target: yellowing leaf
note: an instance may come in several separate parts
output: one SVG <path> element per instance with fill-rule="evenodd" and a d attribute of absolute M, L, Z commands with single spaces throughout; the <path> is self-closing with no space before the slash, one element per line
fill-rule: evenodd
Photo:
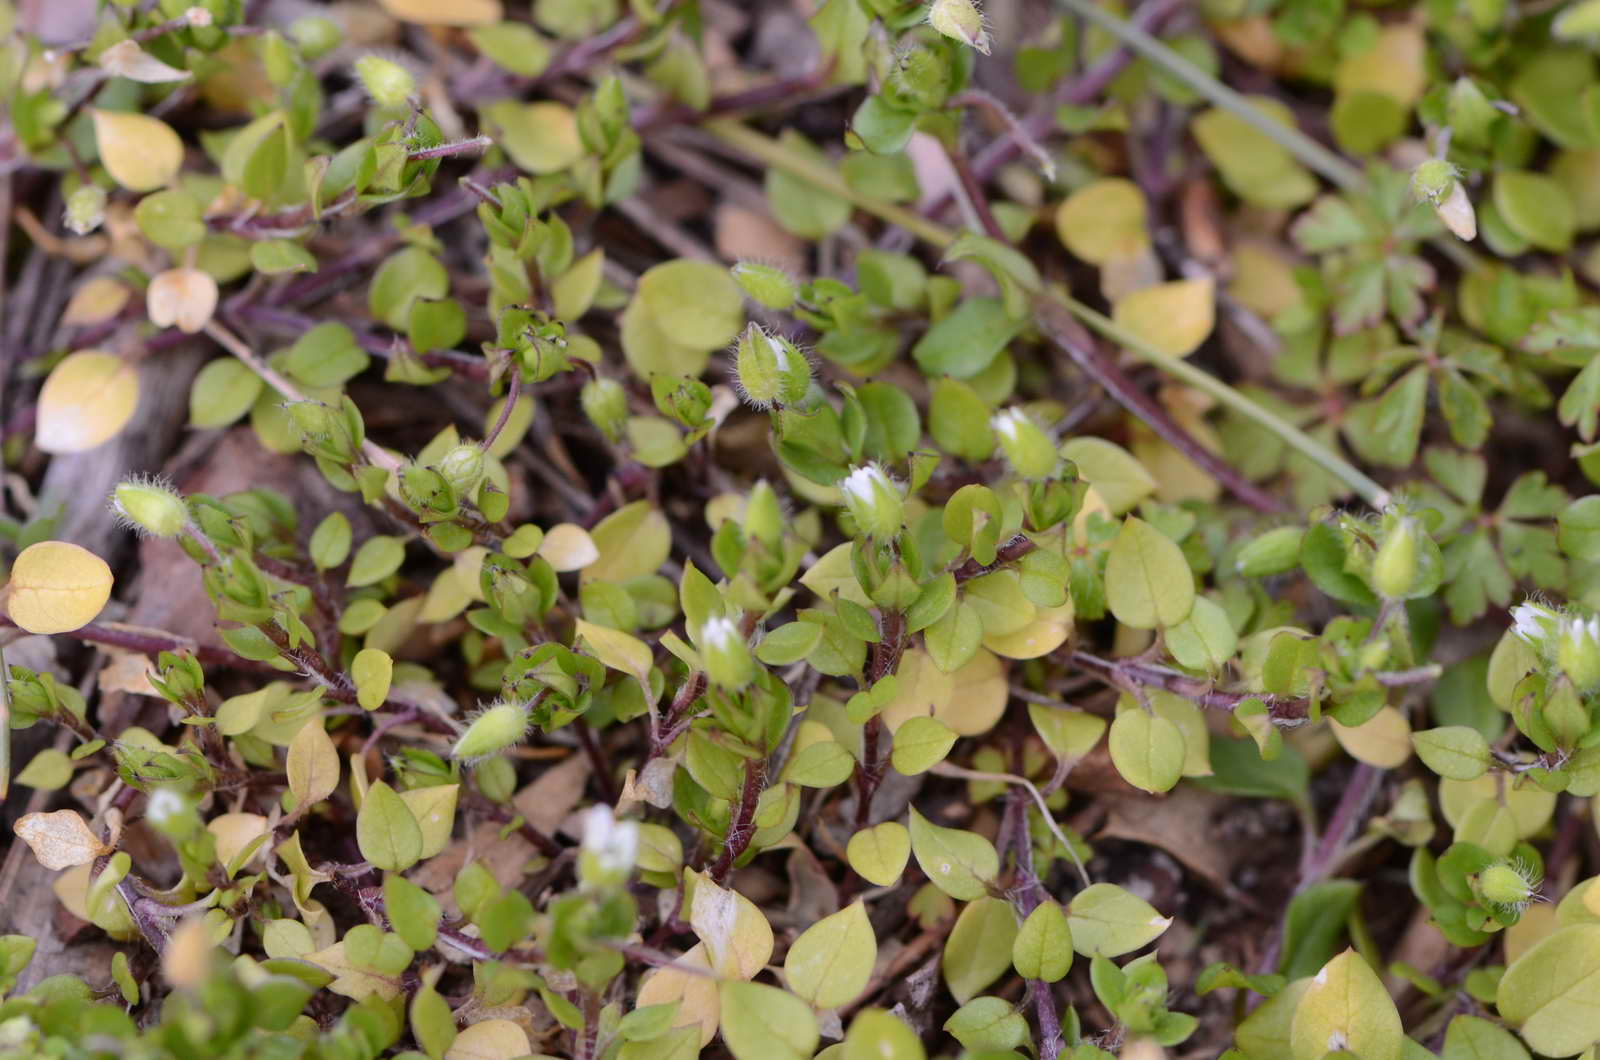
<path fill-rule="evenodd" d="M 1059 205 L 1055 215 L 1055 224 L 1058 237 L 1070 252 L 1084 261 L 1097 265 L 1136 258 L 1150 246 L 1147 224 L 1147 210 L 1143 193 L 1135 183 L 1124 178 L 1102 178 L 1081 187 Z"/>
<path fill-rule="evenodd" d="M 341 941 L 325 948 L 305 955 L 302 959 L 320 967 L 336 978 L 326 988 L 338 994 L 359 1001 L 374 995 L 385 1001 L 391 1001 L 401 994 L 403 988 L 400 979 L 354 963 L 345 953 L 345 943 Z"/>
<path fill-rule="evenodd" d="M 694 1026 L 698 1029 L 701 1047 L 710 1042 L 717 1030 L 720 1019 L 720 999 L 717 979 L 712 973 L 705 945 L 699 942 L 671 965 L 655 969 L 642 980 L 636 1001 L 639 1008 L 660 1004 L 678 1003 L 672 1027 Z"/>
<path fill-rule="evenodd" d="M 1068 904 L 1068 919 L 1072 943 L 1077 952 L 1086 956 L 1117 957 L 1142 947 L 1161 935 L 1171 923 L 1171 918 L 1162 916 L 1147 902 L 1123 888 L 1112 884 L 1099 883 L 1092 885 L 1077 893 Z"/>
<path fill-rule="evenodd" d="M 177 175 L 183 160 L 183 145 L 175 131 L 161 120 L 140 113 L 91 109 L 99 159 L 116 182 L 131 191 L 139 192 L 150 191 L 170 183 Z"/>
<path fill-rule="evenodd" d="M 993 844 L 981 835 L 968 831 L 946 828 L 932 824 L 912 807 L 909 832 L 912 849 L 919 866 L 933 884 L 950 897 L 960 901 L 971 901 L 987 895 L 987 884 L 999 873 L 999 858 Z"/>
<path fill-rule="evenodd" d="M 736 1060 L 810 1060 L 821 1037 L 815 1015 L 809 1006 L 788 992 L 762 984 L 742 982 L 725 982 L 720 985 L 722 1031 L 725 1044 Z"/>
<path fill-rule="evenodd" d="M 87 864 L 111 850 L 90 829 L 80 814 L 72 810 L 65 809 L 49 813 L 28 813 L 18 820 L 13 827 L 15 834 L 28 845 L 41 865 L 46 869 L 59 870 Z"/>
<path fill-rule="evenodd" d="M 411 812 L 420 830 L 422 839 L 418 860 L 430 858 L 439 854 L 449 842 L 453 828 L 459 791 L 458 783 L 417 788 L 400 793 L 400 798 Z"/>
<path fill-rule="evenodd" d="M 1158 351 L 1180 357 L 1193 352 L 1211 334 L 1215 321 L 1215 301 L 1214 282 L 1208 277 L 1159 284 L 1135 291 L 1117 300 L 1112 312 L 1115 322 Z"/>
<path fill-rule="evenodd" d="M 795 940 L 786 956 L 784 965 L 786 982 L 792 992 L 821 1010 L 838 1008 L 855 1000 L 867 986 L 877 957 L 876 939 L 861 900 L 814 923 Z"/>
<path fill-rule="evenodd" d="M 182 922 L 172 934 L 165 950 L 161 955 L 162 975 L 171 986 L 182 989 L 195 989 L 204 984 L 210 974 L 215 950 L 211 936 L 211 928 L 203 917 L 191 916 Z"/>
<path fill-rule="evenodd" d="M 1129 516 L 1112 544 L 1105 569 L 1107 603 L 1113 614 L 1123 624 L 1136 629 L 1152 629 L 1158 626 L 1172 626 L 1184 620 L 1192 609 L 1195 595 L 1193 577 L 1188 562 L 1176 542 L 1143 520 Z"/>
<path fill-rule="evenodd" d="M 62 313 L 60 325 L 78 327 L 100 323 L 116 316 L 128 302 L 132 293 L 129 287 L 111 275 L 102 274 L 88 279 L 77 287 Z"/>
<path fill-rule="evenodd" d="M 757 906 L 739 893 L 717 886 L 709 877 L 690 870 L 693 894 L 689 918 L 690 925 L 705 946 L 711 968 L 720 975 L 746 980 L 755 976 L 770 959 L 774 944 L 773 930 Z"/>
<path fill-rule="evenodd" d="M 640 500 L 624 506 L 602 520 L 589 533 L 600 557 L 582 569 L 581 580 L 623 582 L 656 572 L 668 557 L 671 547 L 671 531 L 665 517 L 647 501 Z"/>
<path fill-rule="evenodd" d="M 1392 706 L 1384 706 L 1371 718 L 1359 726 L 1347 727 L 1330 718 L 1330 726 L 1340 745 L 1353 757 L 1362 762 L 1383 769 L 1397 768 L 1409 758 L 1412 751 L 1411 728 L 1404 715 Z"/>
<path fill-rule="evenodd" d="M 890 821 L 856 832 L 849 840 L 846 852 L 851 868 L 869 882 L 878 886 L 889 886 L 899 880 L 911 853 L 910 837 L 906 827 L 895 821 Z"/>
<path fill-rule="evenodd" d="M 1384 27 L 1372 48 L 1345 56 L 1339 63 L 1334 76 L 1335 90 L 1341 95 L 1362 92 L 1382 93 L 1408 108 L 1420 98 L 1427 83 L 1426 43 L 1422 26 L 1396 21 Z"/>
<path fill-rule="evenodd" d="M 1329 961 L 1312 980 L 1296 1008 L 1291 1025 L 1290 1042 L 1293 1060 L 1319 1060 L 1330 1052 L 1344 1050 L 1365 1060 L 1401 1060 L 1404 1050 L 1402 1025 L 1396 1007 L 1371 966 L 1351 948 Z"/>
<path fill-rule="evenodd" d="M 532 1053 L 532 1046 L 526 1032 L 516 1023 L 508 1019 L 494 1018 L 472 1024 L 460 1032 L 445 1055 L 445 1060 L 514 1060 Z"/>
<path fill-rule="evenodd" d="M 12 567 L 7 604 L 8 614 L 18 627 L 36 635 L 76 631 L 94 620 L 109 599 L 113 578 L 109 567 L 100 557 L 77 545 L 60 541 L 43 541 L 30 545 L 18 555 Z"/>
<path fill-rule="evenodd" d="M 576 623 L 576 636 L 584 641 L 594 656 L 607 666 L 635 677 L 645 689 L 649 689 L 649 675 L 653 663 L 651 649 L 642 641 L 627 633 L 578 619 Z"/>
<path fill-rule="evenodd" d="M 237 860 L 248 854 L 246 861 L 251 860 L 261 848 L 257 841 L 269 835 L 269 823 L 266 817 L 252 813 L 235 812 L 222 814 L 207 822 L 207 829 L 215 838 L 217 860 L 225 867 L 234 868 Z"/>
<path fill-rule="evenodd" d="M 71 354 L 56 365 L 41 390 L 37 408 L 35 443 L 40 450 L 49 453 L 75 453 L 95 448 L 116 436 L 131 418 L 138 404 L 140 389 L 138 373 L 130 363 L 114 355 L 96 350 L 84 350 Z"/>
<path fill-rule="evenodd" d="M 557 573 L 581 570 L 600 558 L 600 553 L 588 531 L 573 523 L 560 523 L 549 528 L 537 550 L 537 554 L 548 562 Z"/>
<path fill-rule="evenodd" d="M 1019 930 L 1015 915 L 1007 901 L 985 896 L 972 901 L 961 911 L 946 943 L 941 961 L 941 970 L 946 983 L 959 1004 L 965 1004 L 1010 968 L 1013 945 Z"/>
<path fill-rule="evenodd" d="M 503 9 L 500 0 L 380 0 L 384 9 L 396 19 L 423 25 L 469 26 L 490 25 L 502 21 Z"/>
<path fill-rule="evenodd" d="M 1038 609 L 1030 621 L 1020 629 L 1006 634 L 986 635 L 982 643 L 991 652 L 1000 657 L 1021 660 L 1038 658 L 1050 653 L 1063 644 L 1073 629 L 1074 609 L 1069 597 L 1068 602 L 1058 607 Z"/>
<path fill-rule="evenodd" d="M 367 710 L 375 710 L 382 706 L 388 697 L 393 674 L 393 661 L 390 655 L 380 649 L 368 647 L 358 652 L 352 660 L 350 671 L 356 685 L 358 704 Z"/>
<path fill-rule="evenodd" d="M 1524 1041 L 1537 1053 L 1552 1056 L 1573 1056 L 1600 1040 L 1600 924 L 1586 923 L 1564 927 L 1545 938 L 1508 967 L 1498 986 L 1496 1005 L 1501 1016 L 1519 1031 Z"/>
<path fill-rule="evenodd" d="M 519 167 L 532 174 L 556 173 L 570 166 L 582 156 L 583 148 L 573 110 L 562 103 L 548 101 L 533 103 L 503 101 L 490 104 L 480 109 L 480 115 L 497 142 Z M 424 3 L 454 10 L 456 0 L 419 0 Z"/>
<path fill-rule="evenodd" d="M 299 805 L 308 805 L 324 801 L 339 785 L 339 754 L 320 719 L 315 718 L 305 723 L 290 742 L 290 752 L 285 767 L 291 791 Z"/>

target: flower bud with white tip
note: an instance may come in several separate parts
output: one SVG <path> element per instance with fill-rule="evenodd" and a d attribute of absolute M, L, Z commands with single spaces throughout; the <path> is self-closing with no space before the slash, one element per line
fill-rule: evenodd
<path fill-rule="evenodd" d="M 1477 892 L 1483 901 L 1492 905 L 1519 911 L 1523 910 L 1538 897 L 1539 878 L 1533 870 L 1518 861 L 1502 860 L 1485 868 L 1477 875 L 1475 882 Z"/>
<path fill-rule="evenodd" d="M 866 465 L 852 470 L 839 484 L 847 508 L 859 531 L 874 539 L 886 540 L 898 534 L 903 527 L 904 501 L 899 489 L 884 471 L 876 465 Z"/>
<path fill-rule="evenodd" d="M 991 426 L 999 439 L 1001 448 L 1013 470 L 1023 478 L 1044 478 L 1053 473 L 1059 462 L 1057 449 L 1048 436 L 1022 409 L 1013 407 L 999 411 L 991 418 Z"/>
<path fill-rule="evenodd" d="M 470 762 L 497 754 L 524 741 L 531 721 L 527 705 L 518 702 L 501 700 L 480 711 L 451 748 L 451 757 Z"/>
<path fill-rule="evenodd" d="M 400 105 L 413 95 L 416 89 L 415 79 L 411 72 L 397 62 L 369 53 L 356 60 L 355 72 L 363 87 L 377 104 L 387 107 Z"/>
<path fill-rule="evenodd" d="M 799 294 L 798 284 L 782 268 L 753 261 L 741 261 L 732 268 L 731 273 L 746 295 L 766 308 L 777 310 L 785 310 L 795 304 Z"/>
<path fill-rule="evenodd" d="M 103 223 L 107 198 L 106 190 L 97 185 L 86 184 L 74 190 L 67 200 L 64 215 L 64 223 L 68 230 L 78 235 L 86 235 L 98 228 Z"/>
<path fill-rule="evenodd" d="M 1600 618 L 1573 616 L 1564 617 L 1556 645 L 1556 663 L 1580 693 L 1589 693 L 1600 687 Z"/>
<path fill-rule="evenodd" d="M 125 480 L 113 490 L 110 500 L 111 506 L 121 522 L 140 533 L 159 538 L 172 538 L 182 532 L 190 523 L 189 511 L 181 496 L 161 479 L 134 479 Z"/>
<path fill-rule="evenodd" d="M 971 0 L 934 0 L 928 11 L 927 20 L 930 26 L 941 34 L 965 44 L 986 55 L 990 53 L 991 41 L 985 28 L 983 14 Z"/>
<path fill-rule="evenodd" d="M 1476 217 L 1471 201 L 1459 179 L 1460 174 L 1456 167 L 1442 159 L 1431 159 L 1420 164 L 1413 170 L 1411 178 L 1411 192 L 1416 201 L 1432 204 L 1438 217 L 1458 238 L 1471 241 L 1476 235 Z"/>
<path fill-rule="evenodd" d="M 609 806 L 595 805 L 584 813 L 578 864 L 578 874 L 583 886 L 593 889 L 621 886 L 636 863 L 639 844 L 639 827 L 636 821 L 617 819 Z"/>
<path fill-rule="evenodd" d="M 737 342 L 735 369 L 738 386 L 745 400 L 754 407 L 761 408 L 794 403 L 803 397 L 810 384 L 811 372 L 809 362 L 792 343 L 780 336 L 770 335 L 752 322 Z"/>
<path fill-rule="evenodd" d="M 701 627 L 698 646 L 706 666 L 707 676 L 713 684 L 728 690 L 738 690 L 749 684 L 754 675 L 754 667 L 747 640 L 733 619 L 722 616 L 712 616 Z"/>

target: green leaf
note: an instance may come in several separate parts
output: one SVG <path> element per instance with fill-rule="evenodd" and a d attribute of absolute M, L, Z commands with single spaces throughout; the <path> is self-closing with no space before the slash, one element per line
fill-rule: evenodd
<path fill-rule="evenodd" d="M 964 301 L 952 312 L 936 322 L 912 348 L 912 356 L 925 374 L 931 377 L 943 376 L 965 381 L 983 372 L 1017 332 L 1019 324 L 1008 316 L 1002 302 L 997 298 L 975 297 Z"/>
<path fill-rule="evenodd" d="M 817 1022 L 810 1006 L 792 994 L 777 988 L 751 982 L 725 981 L 720 986 L 721 1014 L 720 1025 L 724 1043 L 737 1060 L 810 1060 L 820 1038 Z"/>
<path fill-rule="evenodd" d="M 1506 970 L 1497 987 L 1496 1006 L 1502 1018 L 1515 1027 L 1533 1052 L 1553 1056 L 1573 1056 L 1600 1040 L 1600 924 L 1584 923 L 1560 928 L 1523 953 Z"/>
<path fill-rule="evenodd" d="M 1112 515 L 1123 515 L 1156 490 L 1156 481 L 1144 465 L 1124 449 L 1112 442 L 1092 436 L 1080 436 L 1064 441 L 1059 451 L 1061 456 L 1077 465 L 1080 477 L 1094 487 Z"/>
<path fill-rule="evenodd" d="M 957 739 L 957 734 L 936 718 L 919 715 L 904 722 L 894 731 L 891 763 L 894 769 L 903 775 L 910 776 L 922 773 L 944 759 Z"/>
<path fill-rule="evenodd" d="M 862 901 L 858 900 L 845 908 L 810 925 L 792 944 L 784 962 L 785 979 L 790 991 L 820 1009 L 839 1008 L 855 1000 L 867 986 L 877 957 L 877 942 Z"/>
<path fill-rule="evenodd" d="M 1360 402 L 1350 408 L 1342 425 L 1345 438 L 1355 452 L 1370 463 L 1400 468 L 1410 466 L 1416 458 L 1424 415 L 1428 388 L 1428 368 L 1419 365 L 1404 375 L 1380 396 Z"/>
<path fill-rule="evenodd" d="M 442 911 L 442 907 L 436 898 L 423 888 L 396 874 L 385 877 L 383 886 L 386 912 L 395 931 L 406 944 L 418 951 L 426 950 L 434 944 Z"/>
<path fill-rule="evenodd" d="M 999 870 L 998 854 L 990 841 L 976 833 L 934 825 L 912 807 L 909 817 L 909 831 L 911 846 L 919 866 L 935 886 L 952 898 L 963 902 L 978 899 L 987 894 L 987 883 L 995 878 Z"/>
<path fill-rule="evenodd" d="M 16 784 L 42 791 L 54 791 L 66 786 L 71 780 L 73 770 L 71 758 L 64 752 L 49 747 L 36 753 L 25 768 L 13 779 Z"/>
<path fill-rule="evenodd" d="M 339 512 L 333 512 L 324 518 L 314 530 L 309 542 L 309 555 L 318 570 L 328 570 L 341 564 L 348 556 L 352 542 L 352 528 L 346 516 Z"/>
<path fill-rule="evenodd" d="M 1322 882 L 1306 889 L 1292 899 L 1286 912 L 1283 931 L 1283 950 L 1279 971 L 1292 981 L 1313 974 L 1331 958 L 1344 931 L 1347 920 L 1360 894 L 1361 885 L 1353 880 L 1336 879 Z"/>
<path fill-rule="evenodd" d="M 356 828 L 357 843 L 364 859 L 376 867 L 388 871 L 399 872 L 411 867 L 420 858 L 423 848 L 423 835 L 418 823 L 407 805 L 387 783 L 379 780 L 370 786 L 357 817 Z"/>
<path fill-rule="evenodd" d="M 345 584 L 350 587 L 364 587 L 383 580 L 397 571 L 404 559 L 404 542 L 398 537 L 377 535 L 364 542 L 354 556 Z"/>
<path fill-rule="evenodd" d="M 1486 773 L 1490 761 L 1490 747 L 1483 734 L 1476 729 L 1466 726 L 1445 726 L 1412 733 L 1412 743 L 1420 759 L 1439 776 L 1457 780 L 1472 780 Z"/>
<path fill-rule="evenodd" d="M 869 1008 L 861 1011 L 851 1023 L 843 1045 L 843 1060 L 926 1060 L 926 1054 L 918 1035 L 895 1015 L 882 1009 Z M 830 1054 L 828 1060 L 842 1060 Z"/>
<path fill-rule="evenodd" d="M 1071 941 L 1075 950 L 1085 956 L 1117 957 L 1143 947 L 1161 935 L 1171 923 L 1171 918 L 1162 916 L 1148 903 L 1118 885 L 1100 883 L 1091 885 L 1075 895 L 1068 905 L 1068 920 Z"/>
<path fill-rule="evenodd" d="M 851 213 L 850 203 L 776 167 L 767 167 L 764 181 L 767 202 L 772 215 L 785 230 L 804 239 L 819 240 L 828 236 L 844 225 Z M 832 165 L 825 153 L 794 128 L 786 128 L 779 134 L 779 142 L 787 152 L 830 170 Z"/>
<path fill-rule="evenodd" d="M 1493 203 L 1501 218 L 1514 233 L 1540 249 L 1562 254 L 1571 247 L 1576 227 L 1576 218 L 1571 200 L 1560 183 L 1544 174 L 1522 171 L 1502 171 L 1495 175 L 1492 193 Z"/>
<path fill-rule="evenodd" d="M 1061 906 L 1053 901 L 1043 901 L 1025 919 L 1013 944 L 1012 960 L 1017 972 L 1025 978 L 1054 983 L 1065 977 L 1072 964 L 1074 953 L 1068 919 Z"/>
<path fill-rule="evenodd" d="M 1441 1060 L 1529 1060 L 1529 1053 L 1509 1031 L 1483 1018 L 1467 1015 L 1458 1015 L 1452 1019 L 1447 1030 Z"/>
<path fill-rule="evenodd" d="M 967 383 L 952 379 L 941 379 L 934 383 L 929 408 L 929 430 L 936 444 L 950 454 L 972 463 L 979 463 L 987 459 L 994 450 L 995 439 L 989 423 L 991 408 Z"/>
<path fill-rule="evenodd" d="M 1184 734 L 1171 720 L 1151 713 L 1139 705 L 1119 711 L 1111 723 L 1108 744 L 1113 763 L 1123 778 L 1136 787 L 1149 792 L 1160 793 L 1171 790 L 1182 776 L 1186 754 Z"/>
<path fill-rule="evenodd" d="M 1028 1026 L 1026 1018 L 1010 1003 L 999 997 L 978 997 L 966 1003 L 945 1022 L 943 1029 L 955 1038 L 967 1049 L 975 1052 L 998 1053 L 1015 1049 L 1028 1039 Z"/>
<path fill-rule="evenodd" d="M 358 704 L 367 710 L 377 710 L 387 700 L 393 675 L 393 661 L 387 652 L 374 648 L 367 648 L 358 652 L 352 660 L 350 674 L 356 686 Z"/>
<path fill-rule="evenodd" d="M 946 984 L 959 1004 L 964 1004 L 1005 973 L 1011 967 L 1012 947 L 1018 931 L 1015 915 L 1007 901 L 983 896 L 964 907 L 950 933 L 941 960 L 941 971 Z"/>
<path fill-rule="evenodd" d="M 1085 711 L 1069 708 L 1057 708 L 1031 702 L 1028 707 L 1029 716 L 1037 733 L 1046 746 L 1058 759 L 1073 761 L 1086 755 L 1092 750 L 1106 730 L 1108 724 L 1104 719 Z"/>
<path fill-rule="evenodd" d="M 745 325 L 743 293 L 726 269 L 708 262 L 677 260 L 654 266 L 640 276 L 635 296 L 658 326 L 676 342 L 699 349 L 714 349 L 728 345 Z"/>
<path fill-rule="evenodd" d="M 413 996 L 409 1010 L 409 1019 L 413 1036 L 431 1060 L 442 1060 L 454 1043 L 458 1033 L 453 1012 L 448 1002 L 430 985 L 424 985 Z"/>
<path fill-rule="evenodd" d="M 1573 502 L 1562 510 L 1558 516 L 1558 538 L 1561 550 L 1571 557 L 1589 562 L 1600 560 L 1600 495 L 1590 495 Z"/>
<path fill-rule="evenodd" d="M 252 243 L 250 250 L 250 262 L 257 271 L 267 275 L 275 275 L 289 273 L 316 272 L 318 265 L 316 257 L 303 246 L 290 240 L 271 240 Z"/>
<path fill-rule="evenodd" d="M 779 666 L 788 665 L 804 659 L 819 643 L 823 634 L 822 626 L 809 622 L 793 621 L 778 627 L 767 634 L 761 642 L 756 651 L 757 658 L 766 665 Z"/>
<path fill-rule="evenodd" d="M 1320 1060 L 1330 1051 L 1343 1049 L 1366 1060 L 1402 1060 L 1404 1034 L 1396 1007 L 1376 974 L 1361 956 L 1349 948 L 1328 962 L 1313 978 L 1295 1010 L 1289 1035 L 1293 1060 Z"/>
<path fill-rule="evenodd" d="M 195 377 L 191 385 L 189 409 L 190 425 L 201 430 L 228 426 L 249 412 L 263 391 L 265 385 L 259 376 L 236 358 L 225 357 L 208 362 Z"/>
<path fill-rule="evenodd" d="M 853 870 L 869 882 L 877 886 L 890 886 L 900 879 L 911 853 L 911 839 L 906 827 L 892 820 L 859 831 L 850 838 L 846 850 L 847 858 Z"/>
<path fill-rule="evenodd" d="M 1129 516 L 1111 546 L 1105 569 L 1107 602 L 1114 616 L 1125 625 L 1138 629 L 1174 626 L 1183 621 L 1191 612 L 1195 598 L 1194 581 L 1188 562 L 1176 542 L 1143 520 Z"/>
<path fill-rule="evenodd" d="M 855 769 L 855 759 L 845 747 L 836 740 L 820 740 L 806 746 L 793 755 L 785 767 L 783 776 L 786 781 L 808 787 L 824 788 L 836 786 L 848 779 Z"/>

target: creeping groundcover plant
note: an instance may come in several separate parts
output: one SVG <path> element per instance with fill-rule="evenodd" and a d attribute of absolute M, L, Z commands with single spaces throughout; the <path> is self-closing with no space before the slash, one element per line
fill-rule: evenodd
<path fill-rule="evenodd" d="M 0 0 L 0 1057 L 268 1060 L 1129 1058 L 1469 1060 L 1600 1056 L 1600 238 L 1600 0 L 532 0 Z"/>

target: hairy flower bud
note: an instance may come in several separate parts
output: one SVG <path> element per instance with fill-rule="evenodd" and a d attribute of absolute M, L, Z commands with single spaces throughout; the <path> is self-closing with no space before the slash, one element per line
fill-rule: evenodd
<path fill-rule="evenodd" d="M 370 53 L 358 59 L 355 65 L 355 72 L 362 85 L 375 102 L 381 106 L 396 106 L 405 102 L 415 91 L 415 79 L 409 71 L 398 63 Z"/>
<path fill-rule="evenodd" d="M 731 274 L 748 296 L 765 307 L 776 310 L 784 310 L 790 308 L 798 298 L 798 285 L 785 271 L 777 267 L 752 261 L 741 261 L 732 268 Z"/>
<path fill-rule="evenodd" d="M 1458 172 L 1455 166 L 1445 160 L 1435 158 L 1422 162 L 1412 171 L 1410 184 L 1412 195 L 1417 202 L 1426 202 L 1437 205 L 1457 183 Z"/>
<path fill-rule="evenodd" d="M 1600 618 L 1584 618 L 1569 615 L 1563 621 L 1556 645 L 1556 662 L 1578 691 L 1586 693 L 1600 686 Z"/>
<path fill-rule="evenodd" d="M 578 865 L 579 876 L 584 885 L 591 887 L 620 886 L 626 879 L 637 859 L 639 843 L 639 827 L 637 822 L 629 820 L 618 821 L 609 805 L 594 805 L 584 813 Z"/>
<path fill-rule="evenodd" d="M 189 523 L 189 513 L 183 499 L 171 488 L 161 481 L 130 479 L 119 484 L 112 493 L 111 504 L 116 514 L 130 526 L 155 537 L 169 538 L 178 535 Z"/>
<path fill-rule="evenodd" d="M 451 751 L 451 756 L 456 759 L 471 760 L 494 755 L 519 743 L 525 738 L 530 722 L 528 710 L 525 705 L 517 702 L 499 701 L 480 712 L 457 740 Z"/>
<path fill-rule="evenodd" d="M 1389 599 L 1403 599 L 1411 595 L 1416 586 L 1420 571 L 1419 552 L 1420 548 L 1419 537 L 1421 530 L 1410 520 L 1401 520 L 1388 534 L 1378 550 L 1372 565 L 1372 587 L 1381 595 Z"/>
<path fill-rule="evenodd" d="M 1239 573 L 1247 577 L 1258 577 L 1285 573 L 1293 569 L 1299 561 L 1299 553 L 1304 531 L 1301 527 L 1286 526 L 1274 529 L 1259 535 L 1241 547 L 1236 557 L 1236 567 Z"/>
<path fill-rule="evenodd" d="M 904 502 L 900 491 L 889 477 L 876 465 L 867 465 L 853 470 L 839 485 L 848 509 L 860 532 L 876 539 L 893 538 L 903 528 Z"/>
<path fill-rule="evenodd" d="M 1023 478 L 1044 478 L 1051 474 L 1059 463 L 1057 449 L 1045 432 L 1019 408 L 1008 408 L 992 416 L 991 425 L 1013 470 Z"/>
<path fill-rule="evenodd" d="M 986 55 L 990 53 L 990 38 L 984 27 L 983 15 L 971 0 L 934 0 L 929 9 L 927 19 L 930 26 L 941 34 L 965 44 Z"/>
<path fill-rule="evenodd" d="M 747 641 L 734 620 L 726 617 L 717 616 L 708 619 L 701 628 L 699 640 L 700 651 L 705 662 L 707 675 L 713 683 L 725 689 L 736 690 L 748 685 L 754 675 L 754 666 Z"/>
<path fill-rule="evenodd" d="M 810 366 L 803 354 L 787 339 L 766 333 L 758 325 L 751 323 L 738 341 L 735 366 L 738 384 L 746 401 L 758 408 L 794 403 L 803 397 L 810 384 L 811 374 Z"/>
<path fill-rule="evenodd" d="M 627 393 L 621 383 L 611 378 L 599 377 L 586 382 L 580 391 L 580 405 L 592 424 L 614 444 L 620 441 L 626 428 L 628 413 Z"/>

